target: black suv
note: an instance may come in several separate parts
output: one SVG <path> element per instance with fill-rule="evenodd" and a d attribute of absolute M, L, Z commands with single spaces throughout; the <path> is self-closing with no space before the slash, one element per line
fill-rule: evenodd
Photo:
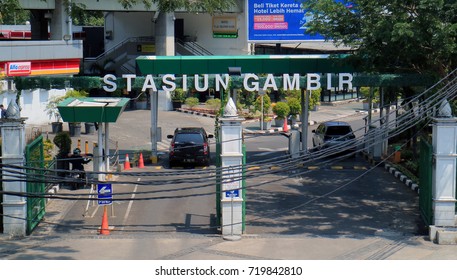
<path fill-rule="evenodd" d="M 174 135 L 168 135 L 167 138 L 172 139 L 169 151 L 169 167 L 171 168 L 179 164 L 181 165 L 188 164 L 210 166 L 210 149 L 208 141 L 208 138 L 213 138 L 213 135 L 209 134 L 201 127 L 184 127 L 175 129 Z"/>
<path fill-rule="evenodd" d="M 344 142 L 349 141 L 355 138 L 355 136 L 351 127 L 347 122 L 335 121 L 330 121 L 322 123 L 318 126 L 316 130 L 312 130 L 313 134 L 312 140 L 313 144 L 313 147 L 320 148 L 324 148 L 331 147 L 336 145 L 340 145 Z M 347 151 L 355 151 L 356 149 L 351 142 L 346 150 L 344 146 L 340 146 L 342 150 Z"/>

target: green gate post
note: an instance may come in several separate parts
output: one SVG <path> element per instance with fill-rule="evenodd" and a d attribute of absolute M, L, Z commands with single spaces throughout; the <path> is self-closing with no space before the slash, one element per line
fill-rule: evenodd
<path fill-rule="evenodd" d="M 216 224 L 217 226 L 221 226 L 221 214 L 222 216 L 221 209 L 221 159 L 220 155 L 221 151 L 221 145 L 219 137 L 217 137 L 216 148 Z"/>
<path fill-rule="evenodd" d="M 242 209 L 242 232 L 245 233 L 246 231 L 246 190 L 247 192 L 246 183 L 246 146 L 243 142 L 242 146 L 243 156 L 242 162 L 243 166 L 242 173 L 242 196 L 243 200 Z"/>
<path fill-rule="evenodd" d="M 423 136 L 420 140 L 420 167 L 419 184 L 420 188 L 419 197 L 419 203 L 420 213 L 423 220 L 427 226 L 431 225 L 433 221 L 433 209 L 432 186 L 432 169 L 433 165 L 432 161 L 433 153 L 433 148 Z"/>

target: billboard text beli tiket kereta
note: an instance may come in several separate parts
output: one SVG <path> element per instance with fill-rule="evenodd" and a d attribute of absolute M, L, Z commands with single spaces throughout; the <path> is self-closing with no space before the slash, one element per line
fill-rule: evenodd
<path fill-rule="evenodd" d="M 324 40 L 324 37 L 319 34 L 315 35 L 308 34 L 305 26 L 308 21 L 312 20 L 312 16 L 306 15 L 306 11 L 301 6 L 302 0 L 247 0 L 248 20 L 248 41 L 253 42 L 269 42 L 273 43 L 284 42 L 310 41 L 315 40 Z M 341 0 L 334 0 L 337 2 L 345 2 Z"/>

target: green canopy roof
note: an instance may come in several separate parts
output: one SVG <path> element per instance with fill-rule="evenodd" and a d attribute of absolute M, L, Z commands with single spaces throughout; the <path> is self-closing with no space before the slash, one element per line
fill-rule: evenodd
<path fill-rule="evenodd" d="M 227 73 L 229 67 L 241 67 L 242 73 L 332 73 L 355 72 L 355 69 L 349 65 L 344 63 L 340 56 L 336 58 L 325 55 L 246 55 L 242 56 L 139 56 L 136 60 L 139 69 L 142 75 L 155 74 L 174 74 L 178 75 L 187 74 L 214 74 Z"/>
<path fill-rule="evenodd" d="M 63 120 L 66 122 L 116 122 L 121 113 L 123 112 L 130 99 L 126 98 L 111 98 L 100 97 L 96 98 L 68 98 L 59 103 L 57 107 Z"/>

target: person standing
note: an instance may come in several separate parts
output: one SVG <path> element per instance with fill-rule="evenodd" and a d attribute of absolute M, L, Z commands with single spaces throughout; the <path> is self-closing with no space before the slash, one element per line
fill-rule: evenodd
<path fill-rule="evenodd" d="M 7 118 L 7 110 L 2 103 L 1 105 L 0 103 L 1 116 L 2 120 L 3 118 Z"/>

